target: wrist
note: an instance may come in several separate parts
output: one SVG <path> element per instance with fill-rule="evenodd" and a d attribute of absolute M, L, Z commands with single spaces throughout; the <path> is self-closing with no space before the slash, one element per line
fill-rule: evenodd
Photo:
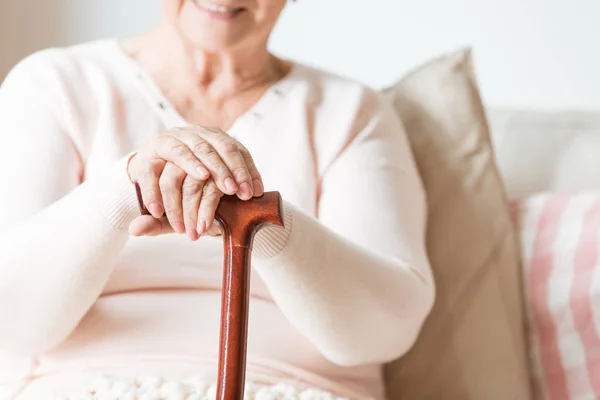
<path fill-rule="evenodd" d="M 284 227 L 274 226 L 266 226 L 256 233 L 253 245 L 253 256 L 262 260 L 274 258 L 282 252 L 287 245 L 292 230 L 293 216 L 290 206 L 284 203 L 284 210 L 283 214 L 284 223 Z"/>
<path fill-rule="evenodd" d="M 107 170 L 94 184 L 96 192 L 97 201 L 99 201 L 99 210 L 112 226 L 118 229 L 127 229 L 132 221 L 140 215 L 139 204 L 136 191 L 128 172 L 128 165 L 130 160 L 137 153 L 131 153 L 118 160 L 113 167 Z"/>

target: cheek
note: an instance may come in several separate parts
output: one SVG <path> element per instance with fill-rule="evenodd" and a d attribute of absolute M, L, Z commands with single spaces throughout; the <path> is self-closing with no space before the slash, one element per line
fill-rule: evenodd
<path fill-rule="evenodd" d="M 258 0 L 257 2 L 259 7 L 258 6 L 259 13 L 258 11 L 257 16 L 261 21 L 272 24 L 276 22 L 287 3 L 287 0 Z"/>
<path fill-rule="evenodd" d="M 182 7 L 185 0 L 162 0 L 163 12 L 166 19 L 170 21 L 175 21 L 180 13 Z"/>

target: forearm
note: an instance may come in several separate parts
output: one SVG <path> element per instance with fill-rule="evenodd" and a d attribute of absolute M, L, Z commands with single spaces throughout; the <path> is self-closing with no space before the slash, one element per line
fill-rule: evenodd
<path fill-rule="evenodd" d="M 366 110 L 373 109 L 373 117 L 347 141 L 344 150 L 321 171 L 318 191 L 317 219 L 286 204 L 288 229 L 271 228 L 257 238 L 254 265 L 269 288 L 275 301 L 295 327 L 302 333 L 332 362 L 343 365 L 382 363 L 398 358 L 411 348 L 434 302 L 434 284 L 425 244 L 427 210 L 425 194 L 402 127 L 390 104 L 380 99 L 365 103 Z"/>
<path fill-rule="evenodd" d="M 412 345 L 418 334 L 424 319 L 432 307 L 434 296 L 434 286 L 428 270 L 428 262 L 425 255 L 416 256 L 410 261 L 381 257 L 352 243 L 333 232 L 318 221 L 287 205 L 287 220 L 289 235 L 283 230 L 270 229 L 270 233 L 257 237 L 258 251 L 253 264 L 268 287 L 278 305 L 294 325 L 330 360 L 341 365 L 380 363 L 397 358 L 405 353 Z M 268 257 L 279 250 L 281 243 L 286 245 L 275 257 Z"/>
<path fill-rule="evenodd" d="M 3 322 L 0 332 L 0 348 L 13 352 L 33 354 L 47 350 L 57 345 L 69 335 L 100 295 L 128 238 L 127 226 L 137 213 L 135 193 L 127 177 L 122 160 L 107 176 L 84 183 L 70 193 L 38 213 L 16 224 L 4 229 L 0 234 L 0 318 Z"/>

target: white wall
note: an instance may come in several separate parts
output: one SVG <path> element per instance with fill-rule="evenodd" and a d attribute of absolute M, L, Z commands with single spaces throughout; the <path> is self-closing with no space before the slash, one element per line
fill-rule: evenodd
<path fill-rule="evenodd" d="M 600 109 L 600 0 L 299 0 L 289 6 L 273 37 L 272 47 L 277 53 L 345 74 L 377 87 L 389 84 L 420 63 L 442 52 L 465 46 L 474 46 L 475 61 L 487 105 L 555 109 Z M 107 36 L 124 36 L 144 31 L 158 19 L 157 0 L 0 0 L 0 75 L 22 55 L 51 43 L 63 44 Z M 41 10 L 46 14 L 35 23 L 28 21 L 24 9 Z"/>
<path fill-rule="evenodd" d="M 142 33 L 151 28 L 159 20 L 159 0 L 0 0 L 0 81 L 15 63 L 25 56 L 39 49 L 59 45 L 66 45 L 106 37 L 125 37 Z"/>

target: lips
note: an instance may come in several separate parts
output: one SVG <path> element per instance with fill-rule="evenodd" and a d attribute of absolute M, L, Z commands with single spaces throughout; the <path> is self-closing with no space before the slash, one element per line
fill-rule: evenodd
<path fill-rule="evenodd" d="M 222 19 L 228 19 L 232 18 L 236 16 L 245 9 L 241 7 L 236 7 L 219 4 L 206 0 L 193 0 L 194 4 L 201 10 L 215 17 Z"/>

